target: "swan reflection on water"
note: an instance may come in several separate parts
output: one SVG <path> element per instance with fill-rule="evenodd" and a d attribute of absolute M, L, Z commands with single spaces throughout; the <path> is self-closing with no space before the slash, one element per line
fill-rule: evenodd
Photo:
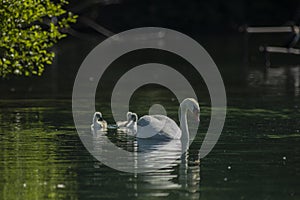
<path fill-rule="evenodd" d="M 135 167 L 146 171 L 153 168 L 158 169 L 147 173 L 139 174 L 135 175 L 136 179 L 135 186 L 137 193 L 143 194 L 146 192 L 138 189 L 140 185 L 149 184 L 147 187 L 150 191 L 159 190 L 159 195 L 162 196 L 169 195 L 170 190 L 175 189 L 180 189 L 183 197 L 189 196 L 189 198 L 195 199 L 199 199 L 200 170 L 199 155 L 189 155 L 188 148 L 189 147 L 188 142 L 184 142 L 183 140 L 166 140 L 162 141 L 160 140 L 135 138 L 135 137 L 127 135 L 126 133 L 119 130 L 101 131 L 102 130 L 89 134 L 85 134 L 86 140 L 89 144 L 94 154 L 103 158 L 104 157 L 103 147 L 107 145 L 106 140 L 108 137 L 116 145 L 120 148 L 133 153 L 135 156 L 133 164 Z M 195 160 L 191 161 L 188 156 L 197 157 Z M 158 195 L 157 193 L 152 195 Z"/>

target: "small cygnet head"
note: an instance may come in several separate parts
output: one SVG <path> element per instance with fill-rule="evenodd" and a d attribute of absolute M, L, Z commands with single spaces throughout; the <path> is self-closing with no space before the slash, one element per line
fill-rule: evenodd
<path fill-rule="evenodd" d="M 96 112 L 94 113 L 93 122 L 99 122 L 104 121 L 103 116 L 102 118 L 102 113 L 100 112 Z"/>
<path fill-rule="evenodd" d="M 131 113 L 131 119 L 133 122 L 137 122 L 138 118 L 137 114 L 135 113 Z"/>

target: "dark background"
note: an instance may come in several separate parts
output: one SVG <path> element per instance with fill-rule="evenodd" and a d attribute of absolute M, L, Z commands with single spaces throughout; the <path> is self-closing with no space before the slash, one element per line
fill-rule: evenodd
<path fill-rule="evenodd" d="M 271 26 L 300 25 L 300 2 L 295 0 L 285 1 L 278 1 L 264 0 L 260 1 L 240 0 L 229 1 L 213 0 L 207 1 L 191 0 L 187 1 L 179 0 L 96 0 L 77 1 L 71 0 L 67 9 L 79 15 L 78 22 L 72 26 L 73 34 L 59 42 L 53 49 L 57 54 L 53 65 L 47 67 L 42 77 L 17 77 L 13 76 L 0 80 L 0 86 L 1 98 L 70 98 L 75 77 L 78 69 L 83 60 L 91 50 L 108 36 L 96 30 L 94 25 L 87 24 L 85 20 L 87 18 L 112 33 L 117 33 L 134 28 L 150 26 L 169 28 L 179 31 L 195 39 L 206 49 L 218 66 L 228 90 L 239 85 L 248 85 L 247 76 L 249 68 L 258 68 L 264 71 L 264 56 L 258 50 L 260 45 L 268 44 L 285 46 L 290 36 L 289 34 L 265 34 L 257 36 L 251 36 L 246 44 L 243 30 L 244 26 Z M 281 65 L 287 63 L 298 64 L 300 60 L 298 56 L 288 55 L 275 55 L 275 64 Z M 249 54 L 250 63 L 245 64 L 245 54 Z"/>
<path fill-rule="evenodd" d="M 280 1 L 264 0 L 260 1 L 242 0 L 225 1 L 217 0 L 204 1 L 196 0 L 183 1 L 183 0 L 122 0 L 118 1 L 107 1 L 107 4 L 103 3 L 95 3 L 90 6 L 83 7 L 76 1 L 71 1 L 70 9 L 80 14 L 94 19 L 102 25 L 114 32 L 118 32 L 132 28 L 147 26 L 159 26 L 177 30 L 192 34 L 201 34 L 205 33 L 212 34 L 224 34 L 235 33 L 239 27 L 245 24 L 259 26 L 280 26 L 295 23 L 299 23 L 300 17 L 300 4 L 298 0 Z"/>

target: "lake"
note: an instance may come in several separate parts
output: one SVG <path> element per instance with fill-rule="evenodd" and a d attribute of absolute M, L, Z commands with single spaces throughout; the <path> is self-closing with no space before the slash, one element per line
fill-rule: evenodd
<path fill-rule="evenodd" d="M 0 113 L 1 124 L 0 131 L 1 145 L 0 164 L 0 196 L 4 199 L 41 199 L 45 198 L 56 199 L 171 199 L 299 199 L 298 190 L 299 186 L 300 168 L 299 158 L 300 152 L 299 144 L 300 140 L 299 103 L 299 97 L 290 97 L 274 95 L 258 96 L 255 92 L 241 96 L 236 94 L 230 97 L 226 122 L 223 133 L 213 151 L 199 163 L 195 162 L 201 141 L 196 138 L 189 151 L 188 162 L 179 161 L 171 167 L 146 174 L 133 174 L 120 172 L 105 166 L 91 156 L 82 144 L 75 130 L 70 109 L 71 102 L 67 100 L 4 100 L 0 101 L 1 108 Z M 204 106 L 201 118 L 204 124 L 208 122 L 209 108 Z M 123 148 L 131 144 L 120 140 Z M 121 137 L 116 134 L 110 137 Z M 203 128 L 199 128 L 200 135 Z"/>

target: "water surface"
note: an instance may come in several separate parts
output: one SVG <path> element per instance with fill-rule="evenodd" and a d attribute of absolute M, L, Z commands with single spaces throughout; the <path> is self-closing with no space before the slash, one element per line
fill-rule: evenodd
<path fill-rule="evenodd" d="M 228 111 L 224 130 L 216 146 L 208 156 L 199 161 L 198 152 L 209 121 L 210 114 L 209 99 L 200 99 L 200 105 L 202 109 L 201 118 L 201 125 L 198 131 L 198 135 L 184 158 L 178 160 L 170 166 L 148 174 L 133 174 L 117 171 L 104 165 L 91 156 L 81 142 L 76 131 L 73 123 L 70 100 L 42 100 L 0 100 L 0 199 L 211 199 L 299 199 L 300 159 L 300 112 L 299 96 L 277 88 L 253 87 L 251 88 L 236 88 L 228 91 Z M 115 132 L 108 132 L 108 137 L 122 148 L 134 151 L 135 141 Z M 176 119 L 177 109 L 176 105 L 168 104 L 169 96 L 156 90 L 161 102 L 169 105 L 168 110 L 171 116 Z M 132 107 L 136 112 L 145 113 L 148 107 L 141 105 Z M 113 122 L 111 115 L 106 114 L 106 118 L 109 122 Z M 104 104 L 98 103 L 97 108 L 106 108 Z M 143 99 L 143 95 L 136 97 Z"/>

